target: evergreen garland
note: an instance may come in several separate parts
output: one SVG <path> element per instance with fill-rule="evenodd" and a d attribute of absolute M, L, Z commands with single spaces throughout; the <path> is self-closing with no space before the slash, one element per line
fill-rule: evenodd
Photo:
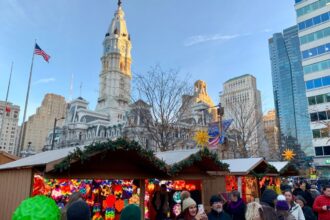
<path fill-rule="evenodd" d="M 74 161 L 80 160 L 82 164 L 86 161 L 90 159 L 90 157 L 98 153 L 103 152 L 113 152 L 119 150 L 130 151 L 134 151 L 141 157 L 154 164 L 157 168 L 166 172 L 166 166 L 165 162 L 157 158 L 152 150 L 148 150 L 141 147 L 137 142 L 133 141 L 128 141 L 122 138 L 120 138 L 114 141 L 110 140 L 106 142 L 101 142 L 90 144 L 92 145 L 85 146 L 83 150 L 81 148 L 77 147 L 64 158 L 59 164 L 55 165 L 55 172 L 62 172 L 70 169 L 70 164 Z M 101 159 L 104 159 L 105 155 L 103 153 Z"/>
<path fill-rule="evenodd" d="M 185 168 L 190 166 L 194 164 L 196 162 L 202 161 L 203 158 L 207 158 L 210 159 L 215 162 L 216 165 L 223 171 L 229 171 L 228 166 L 229 168 L 229 165 L 225 163 L 220 162 L 219 158 L 218 158 L 217 154 L 211 152 L 206 148 L 203 149 L 196 153 L 191 155 L 186 159 L 174 164 L 170 167 L 169 172 L 171 176 L 175 176 L 177 174 Z"/>
<path fill-rule="evenodd" d="M 266 176 L 271 173 L 279 173 L 275 167 L 269 164 L 267 164 L 267 168 L 266 168 L 265 172 L 261 173 L 258 173 L 254 171 L 255 170 L 250 171 L 250 174 L 254 176 L 259 179 L 260 179 Z"/>
<path fill-rule="evenodd" d="M 290 169 L 291 170 L 294 172 L 297 172 L 298 174 L 299 170 L 299 169 L 297 165 L 291 162 L 289 162 L 286 166 L 279 171 L 278 172 L 282 175 Z"/>

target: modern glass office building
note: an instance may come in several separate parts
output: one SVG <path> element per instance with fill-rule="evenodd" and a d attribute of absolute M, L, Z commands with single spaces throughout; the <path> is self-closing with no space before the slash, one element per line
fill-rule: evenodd
<path fill-rule="evenodd" d="M 330 0 L 295 0 L 295 8 L 297 16 L 297 23 L 299 30 L 300 46 L 306 91 L 306 95 L 308 102 L 308 108 L 310 116 L 310 122 L 313 136 L 314 156 L 315 154 L 314 161 L 315 165 L 321 168 L 324 167 L 321 175 L 330 177 L 330 170 L 328 166 L 330 166 L 330 143 L 329 139 L 330 129 Z"/>
<path fill-rule="evenodd" d="M 281 136 L 286 137 L 291 137 L 296 138 L 298 143 L 306 154 L 312 156 L 314 153 L 312 143 L 312 135 L 310 127 L 305 87 L 303 71 L 299 46 L 298 28 L 297 26 L 293 26 L 284 30 L 283 33 L 275 33 L 272 38 L 269 39 L 269 49 L 271 64 L 273 88 L 275 107 L 279 122 Z"/>

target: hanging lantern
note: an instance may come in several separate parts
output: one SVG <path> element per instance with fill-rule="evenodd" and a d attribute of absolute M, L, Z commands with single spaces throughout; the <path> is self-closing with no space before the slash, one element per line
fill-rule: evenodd
<path fill-rule="evenodd" d="M 176 180 L 178 181 L 174 181 L 173 186 L 174 190 L 183 190 L 185 187 L 185 181 L 183 180 Z"/>
<path fill-rule="evenodd" d="M 147 187 L 149 193 L 153 192 L 155 188 L 155 184 L 153 183 L 149 183 Z"/>
<path fill-rule="evenodd" d="M 175 216 L 176 216 L 180 215 L 181 211 L 181 204 L 175 204 L 173 207 L 172 211 Z"/>

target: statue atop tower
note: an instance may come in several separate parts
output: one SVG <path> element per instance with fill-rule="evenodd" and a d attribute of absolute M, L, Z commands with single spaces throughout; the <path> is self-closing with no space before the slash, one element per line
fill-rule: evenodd
<path fill-rule="evenodd" d="M 102 68 L 99 77 L 99 93 L 98 102 L 96 107 L 96 111 L 108 115 L 111 123 L 119 123 L 125 120 L 125 116 L 129 107 L 131 92 L 131 61 L 132 63 L 131 54 L 131 41 L 130 36 L 127 30 L 126 22 L 124 18 L 124 12 L 121 5 L 121 1 L 119 0 L 117 9 L 103 41 L 103 54 L 101 58 Z"/>

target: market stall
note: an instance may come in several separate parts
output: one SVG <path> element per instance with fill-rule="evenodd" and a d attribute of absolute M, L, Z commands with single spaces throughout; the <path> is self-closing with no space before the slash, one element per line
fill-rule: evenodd
<path fill-rule="evenodd" d="M 299 174 L 299 170 L 297 166 L 291 162 L 287 161 L 273 161 L 271 162 L 267 162 L 271 165 L 276 168 L 276 169 L 279 173 L 279 176 L 284 177 L 294 176 L 298 176 Z"/>
<path fill-rule="evenodd" d="M 16 156 L 0 150 L 0 165 L 3 164 L 11 162 L 16 160 L 20 158 Z"/>
<path fill-rule="evenodd" d="M 33 195 L 45 195 L 54 199 L 59 207 L 63 207 L 73 191 L 80 191 L 86 201 L 90 206 L 94 216 L 102 216 L 106 219 L 118 219 L 123 208 L 128 204 L 138 204 L 144 211 L 148 196 L 146 192 L 147 181 L 151 179 L 168 180 L 172 186 L 178 187 L 180 179 L 185 181 L 184 188 L 202 192 L 201 180 L 209 175 L 209 171 L 217 172 L 227 170 L 226 166 L 219 162 L 215 156 L 207 151 L 199 151 L 189 152 L 186 157 L 177 158 L 168 164 L 162 160 L 162 156 L 157 156 L 151 151 L 143 149 L 136 143 L 120 140 L 94 144 L 86 147 L 68 148 L 44 152 L 0 166 L 0 182 L 2 186 L 0 190 L 0 201 L 7 201 L 0 205 L 0 219 L 10 219 L 12 213 L 21 201 Z M 140 219 L 145 219 L 143 214 Z"/>
<path fill-rule="evenodd" d="M 169 216 L 173 217 L 177 215 L 181 209 L 180 193 L 184 190 L 189 191 L 192 197 L 196 202 L 198 204 L 203 204 L 206 210 L 209 210 L 209 200 L 211 196 L 219 191 L 224 184 L 224 177 L 228 172 L 228 164 L 219 161 L 216 155 L 206 149 L 202 150 L 198 149 L 192 149 L 188 150 L 179 150 L 156 153 L 157 157 L 165 161 L 169 166 L 169 173 L 172 178 L 170 182 L 174 185 L 170 191 L 170 208 L 171 212 Z M 217 179 L 217 185 L 211 185 L 210 181 Z"/>
<path fill-rule="evenodd" d="M 230 174 L 225 177 L 226 189 L 226 193 L 229 193 L 234 190 L 238 190 L 241 194 L 242 198 L 245 202 L 249 202 L 253 201 L 257 198 L 260 198 L 261 192 L 261 188 L 260 181 L 264 178 L 270 177 L 270 178 L 274 177 L 278 175 L 277 171 L 262 158 L 241 158 L 243 159 L 238 159 L 222 160 L 222 162 L 229 164 Z"/>

